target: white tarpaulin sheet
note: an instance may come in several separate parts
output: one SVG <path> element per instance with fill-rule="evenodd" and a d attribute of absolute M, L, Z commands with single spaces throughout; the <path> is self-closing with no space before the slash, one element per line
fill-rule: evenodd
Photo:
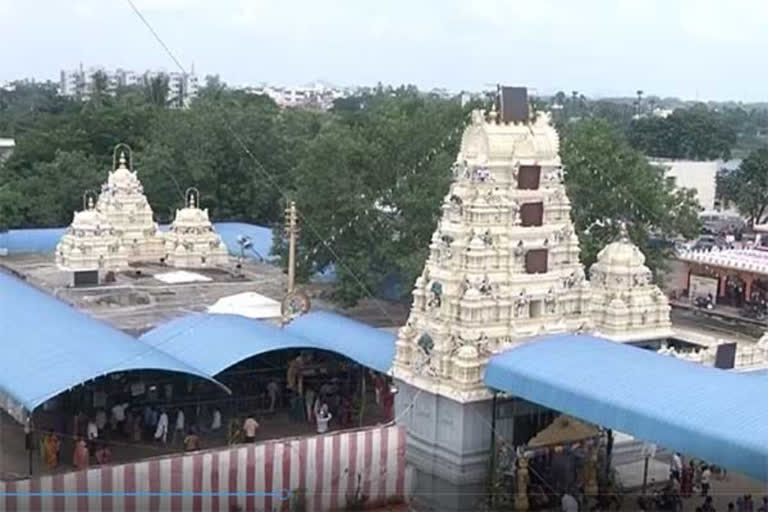
<path fill-rule="evenodd" d="M 154 278 L 168 284 L 177 284 L 193 282 L 209 282 L 213 280 L 206 276 L 196 273 L 185 271 L 175 271 L 153 275 Z"/>
<path fill-rule="evenodd" d="M 244 292 L 234 295 L 225 297 L 220 299 L 213 305 L 208 308 L 208 313 L 223 314 L 232 314 L 257 319 L 262 319 L 277 318 L 281 316 L 281 306 L 279 302 L 254 292 Z"/>

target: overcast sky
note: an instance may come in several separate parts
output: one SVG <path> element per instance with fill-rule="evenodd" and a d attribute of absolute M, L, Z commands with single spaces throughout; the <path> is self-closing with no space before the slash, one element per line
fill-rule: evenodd
<path fill-rule="evenodd" d="M 526 85 L 542 94 L 576 89 L 590 96 L 631 95 L 639 88 L 650 94 L 696 99 L 768 100 L 768 29 L 768 3 L 764 0 L 351 0 L 133 0 L 185 66 L 193 64 L 198 75 L 218 74 L 230 84 L 254 84 L 262 81 L 296 86 L 319 78 L 340 85 L 358 85 L 414 83 L 423 88 L 481 89 L 490 84 Z M 95 64 L 139 70 L 150 68 L 175 69 L 172 62 L 131 10 L 126 0 L 0 0 L 0 81 L 28 77 L 57 79 L 60 69 Z"/>

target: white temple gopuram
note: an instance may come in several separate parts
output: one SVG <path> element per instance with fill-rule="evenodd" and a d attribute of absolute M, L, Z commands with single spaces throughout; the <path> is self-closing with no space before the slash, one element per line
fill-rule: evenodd
<path fill-rule="evenodd" d="M 516 419 L 538 414 L 535 404 L 517 402 L 495 415 L 495 396 L 484 386 L 484 370 L 490 356 L 536 337 L 561 333 L 599 333 L 619 343 L 665 339 L 671 334 L 668 300 L 653 283 L 643 255 L 624 233 L 602 251 L 587 281 L 579 255 L 579 241 L 572 224 L 559 153 L 559 138 L 546 113 L 530 112 L 525 88 L 502 88 L 491 111 L 475 111 L 464 133 L 454 168 L 454 180 L 442 206 L 442 215 L 431 241 L 428 259 L 414 287 L 412 308 L 407 322 L 398 333 L 393 373 L 398 389 L 395 399 L 395 416 L 408 432 L 407 458 L 415 471 L 417 495 L 433 497 L 429 505 L 442 510 L 469 510 L 476 506 L 473 497 L 485 492 L 491 437 L 489 426 L 493 415 L 499 439 L 513 438 Z"/>
<path fill-rule="evenodd" d="M 200 268 L 226 265 L 229 261 L 228 249 L 214 230 L 206 210 L 198 209 L 199 193 L 194 189 L 188 189 L 185 207 L 178 210 L 168 233 L 161 232 L 153 218 L 153 213 L 137 174 L 133 167 L 132 155 L 129 146 L 121 144 L 114 149 L 113 166 L 95 204 L 90 197 L 83 211 L 75 213 L 72 224 L 66 231 L 56 249 L 56 262 L 62 270 L 75 272 L 88 271 L 123 271 L 132 263 L 160 263 L 179 268 Z"/>
<path fill-rule="evenodd" d="M 482 380 L 482 370 L 489 355 L 504 350 L 529 337 L 589 329 L 590 293 L 579 258 L 579 244 L 570 217 L 570 204 L 563 185 L 558 136 L 547 115 L 539 115 L 535 121 L 514 123 L 500 121 L 497 111 L 487 113 L 476 111 L 463 137 L 455 168 L 455 179 L 443 203 L 443 215 L 430 245 L 430 254 L 422 274 L 416 282 L 412 309 L 408 322 L 399 333 L 394 371 L 395 378 L 461 402 L 490 398 Z"/>

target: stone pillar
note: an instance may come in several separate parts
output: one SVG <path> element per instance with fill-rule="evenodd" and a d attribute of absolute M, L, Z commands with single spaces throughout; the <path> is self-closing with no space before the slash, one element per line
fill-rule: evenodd
<path fill-rule="evenodd" d="M 437 510 L 441 512 L 476 510 L 485 505 L 488 499 L 491 439 L 492 400 L 461 403 L 444 396 L 421 390 L 400 380 L 396 380 L 398 392 L 395 398 L 395 417 L 399 425 L 403 425 L 407 431 L 406 459 L 414 474 L 414 506 L 419 510 Z M 512 418 L 499 419 L 497 414 L 496 429 L 498 442 L 512 439 Z"/>
<path fill-rule="evenodd" d="M 529 503 L 527 494 L 529 481 L 530 480 L 528 466 L 528 459 L 521 455 L 517 460 L 516 485 L 515 493 L 514 510 L 517 511 L 527 511 L 529 508 Z"/>
<path fill-rule="evenodd" d="M 744 299 L 745 301 L 749 301 L 751 297 L 751 289 L 753 282 L 753 277 L 750 273 L 744 276 L 745 287 L 744 290 Z"/>
<path fill-rule="evenodd" d="M 598 447 L 589 447 L 588 449 L 587 456 L 584 463 L 584 480 L 585 494 L 592 499 L 598 495 L 597 466 L 598 456 Z"/>

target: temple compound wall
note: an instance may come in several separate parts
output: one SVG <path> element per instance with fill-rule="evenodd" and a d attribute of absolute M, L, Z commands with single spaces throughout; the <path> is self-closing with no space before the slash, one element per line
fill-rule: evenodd
<path fill-rule="evenodd" d="M 102 466 L 87 470 L 12 482 L 0 482 L 0 510 L 87 510 L 92 512 L 116 510 L 158 512 L 171 510 L 205 512 L 305 510 L 315 512 L 355 509 L 357 505 L 374 506 L 403 502 L 407 490 L 404 429 L 395 425 L 269 442 L 153 459 L 130 464 Z"/>

